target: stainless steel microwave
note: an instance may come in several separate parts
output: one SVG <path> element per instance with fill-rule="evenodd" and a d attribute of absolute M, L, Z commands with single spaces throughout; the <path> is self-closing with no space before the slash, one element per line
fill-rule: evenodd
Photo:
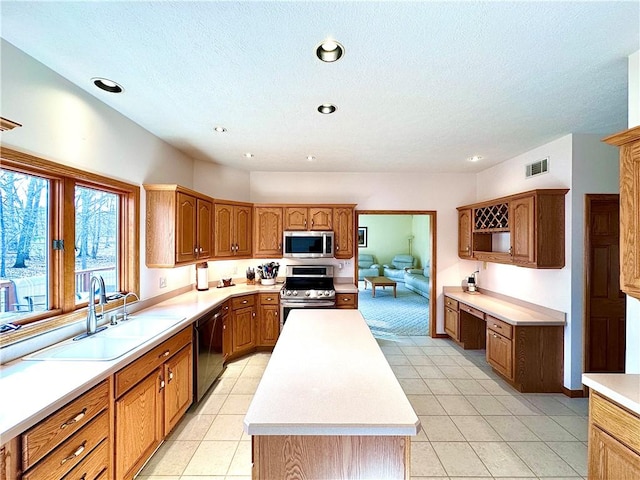
<path fill-rule="evenodd" d="M 334 233 L 331 231 L 285 231 L 283 241 L 283 257 L 290 258 L 330 258 L 334 257 Z"/>

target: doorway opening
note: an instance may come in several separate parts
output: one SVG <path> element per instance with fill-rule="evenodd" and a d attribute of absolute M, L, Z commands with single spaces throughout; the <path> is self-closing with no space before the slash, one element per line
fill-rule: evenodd
<path fill-rule="evenodd" d="M 436 336 L 435 308 L 436 264 L 436 211 L 386 210 L 356 210 L 357 244 L 355 272 L 359 288 L 358 307 L 376 337 L 421 335 Z M 396 286 L 381 286 L 390 281 Z"/>

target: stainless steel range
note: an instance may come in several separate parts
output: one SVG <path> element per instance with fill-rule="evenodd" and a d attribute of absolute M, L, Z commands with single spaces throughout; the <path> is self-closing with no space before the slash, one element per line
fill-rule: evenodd
<path fill-rule="evenodd" d="M 286 276 L 285 283 L 280 293 L 281 301 L 281 310 L 280 319 L 282 328 L 290 311 L 296 308 L 335 308 L 335 293 L 333 281 L 333 266 L 311 265 L 292 265 L 286 267 Z"/>

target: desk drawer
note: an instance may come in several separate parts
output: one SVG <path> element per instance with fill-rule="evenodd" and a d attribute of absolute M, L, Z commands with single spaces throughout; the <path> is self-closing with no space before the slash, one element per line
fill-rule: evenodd
<path fill-rule="evenodd" d="M 255 305 L 255 295 L 244 295 L 246 296 L 236 297 L 231 299 L 231 309 L 234 310 L 246 307 Z"/>
<path fill-rule="evenodd" d="M 508 339 L 513 339 L 513 326 L 507 323 L 489 315 L 487 315 L 486 318 L 487 328 L 499 334 Z"/>
<path fill-rule="evenodd" d="M 336 293 L 335 299 L 337 308 L 356 308 L 356 301 L 357 297 L 355 294 L 343 293 Z"/>
<path fill-rule="evenodd" d="M 463 303 L 459 303 L 459 309 L 461 312 L 463 311 L 468 313 L 480 319 L 484 320 L 485 316 L 484 312 Z"/>
<path fill-rule="evenodd" d="M 453 310 L 458 310 L 459 303 L 458 301 L 451 298 L 445 296 L 445 306 L 448 307 Z"/>

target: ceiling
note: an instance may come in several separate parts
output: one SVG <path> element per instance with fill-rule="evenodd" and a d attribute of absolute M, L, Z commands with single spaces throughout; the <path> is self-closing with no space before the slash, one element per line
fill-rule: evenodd
<path fill-rule="evenodd" d="M 3 0 L 1 6 L 1 37 L 191 157 L 250 171 L 405 172 L 477 172 L 569 133 L 612 133 L 627 128 L 627 56 L 640 49 L 640 1 L 560 2 L 396 2 L 156 1 L 44 2 Z M 335 63 L 323 63 L 314 56 L 317 45 L 329 37 L 345 46 L 345 55 Z M 119 82 L 126 91 L 113 95 L 94 88 L 91 77 L 105 77 Z M 332 115 L 318 114 L 317 107 L 325 102 L 338 106 Z M 485 158 L 473 164 L 466 158 L 478 154 Z M 227 132 L 215 133 L 214 126 L 225 126 Z"/>

